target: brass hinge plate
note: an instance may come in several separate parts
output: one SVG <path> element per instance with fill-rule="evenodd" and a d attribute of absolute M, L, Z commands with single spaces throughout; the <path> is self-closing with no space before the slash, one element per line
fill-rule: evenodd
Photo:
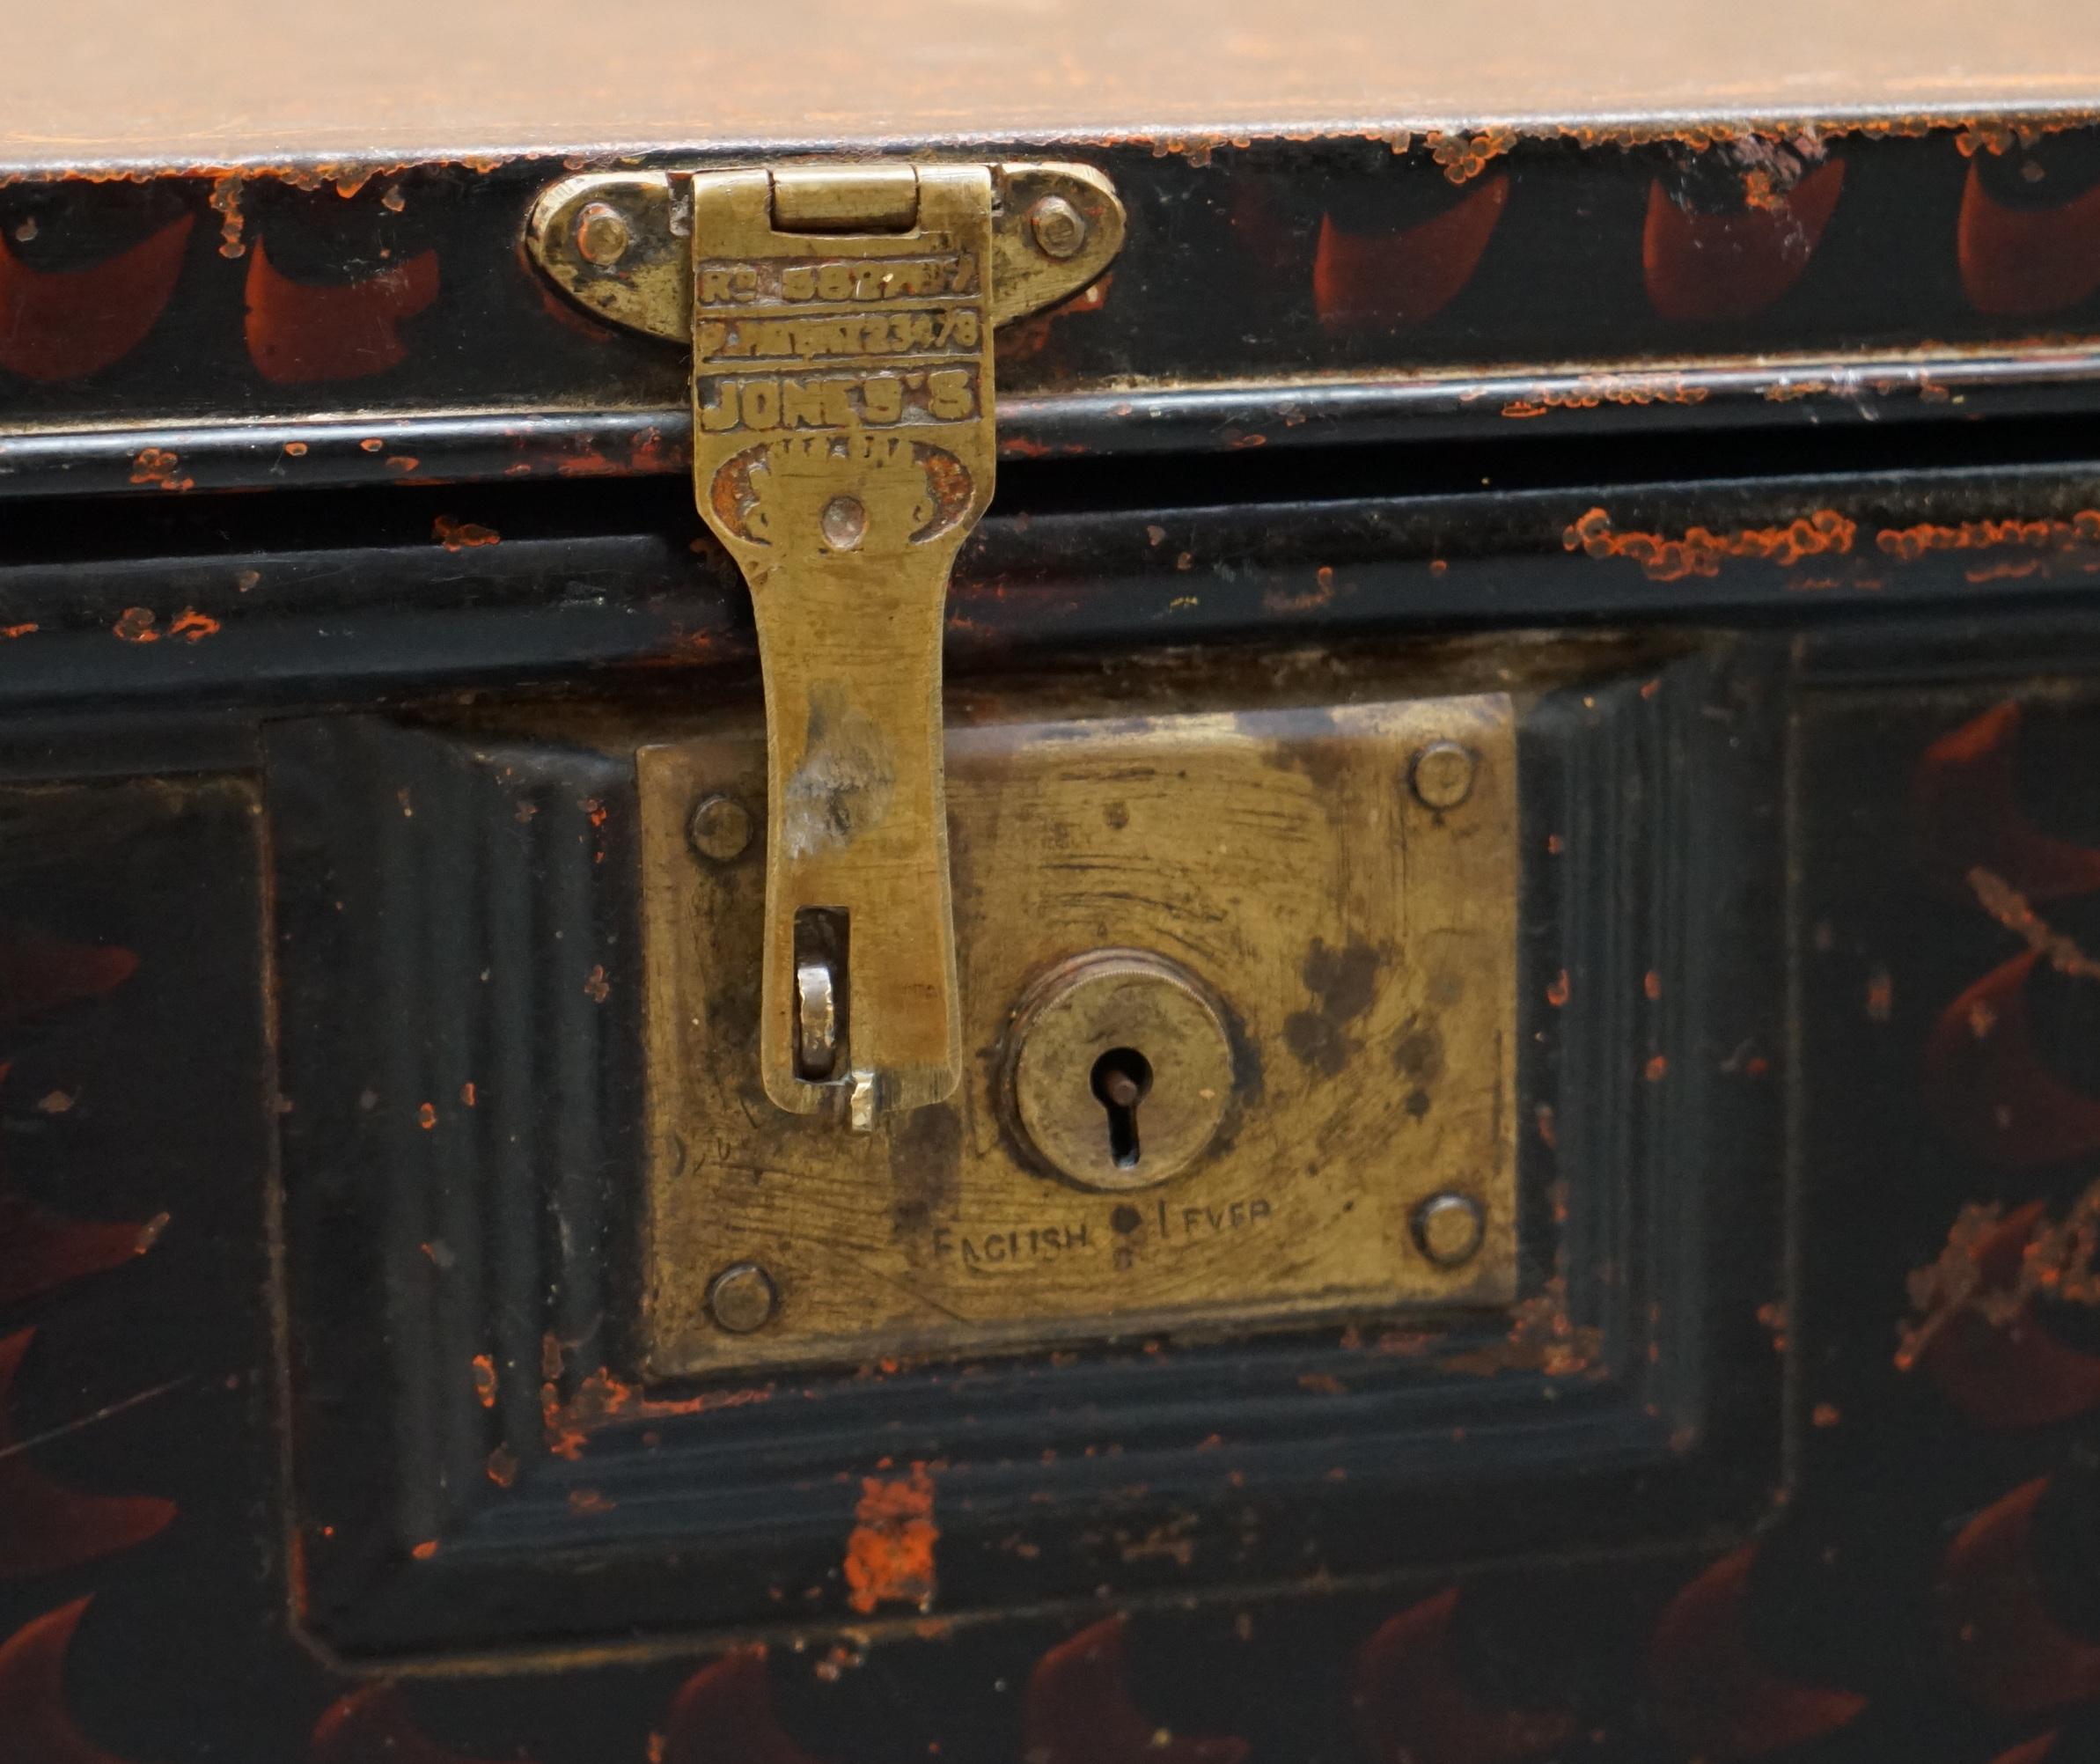
<path fill-rule="evenodd" d="M 551 185 L 535 202 L 526 229 L 526 251 L 553 282 L 581 306 L 605 321 L 682 345 L 693 335 L 692 200 L 694 178 L 724 175 L 711 172 L 584 173 Z M 1000 162 L 988 165 L 992 199 L 989 317 L 994 327 L 1058 304 L 1095 281 L 1122 248 L 1125 211 L 1108 179 L 1090 167 L 1072 163 Z M 863 166 L 828 161 L 771 168 L 775 179 L 790 182 L 806 174 L 836 188 L 860 175 L 876 182 L 896 169 L 892 164 Z M 878 201 L 869 205 L 871 219 L 883 218 Z M 782 224 L 796 220 L 791 200 Z"/>

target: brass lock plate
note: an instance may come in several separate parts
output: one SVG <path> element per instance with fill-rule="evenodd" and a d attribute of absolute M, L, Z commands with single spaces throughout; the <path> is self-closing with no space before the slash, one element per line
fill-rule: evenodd
<path fill-rule="evenodd" d="M 1222 1330 L 1417 1309 L 1506 1305 L 1516 1297 L 1515 1080 L 1517 840 L 1516 742 L 1509 699 L 1480 695 L 1145 716 L 950 698 L 946 761 L 966 1072 L 955 1095 L 859 1136 L 769 1104 L 754 1063 L 764 922 L 766 744 L 756 723 L 726 724 L 640 751 L 650 1130 L 646 1338 L 656 1377 L 1049 1345 L 1162 1330 Z"/>

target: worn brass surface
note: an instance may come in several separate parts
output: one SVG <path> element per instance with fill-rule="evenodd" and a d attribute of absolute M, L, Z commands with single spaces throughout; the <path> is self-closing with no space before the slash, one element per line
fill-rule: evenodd
<path fill-rule="evenodd" d="M 682 199 L 684 192 L 665 173 L 591 174 L 565 179 L 543 191 L 527 220 L 526 250 L 557 286 L 586 311 L 608 322 L 676 341 L 689 339 L 692 298 L 689 245 L 682 214 L 674 225 L 674 195 Z M 615 254 L 598 248 L 599 240 L 609 240 L 608 217 L 616 217 L 625 233 L 625 244 Z"/>
<path fill-rule="evenodd" d="M 958 1082 L 962 1055 L 942 775 L 941 638 L 950 571 L 958 548 L 991 498 L 995 463 L 987 268 L 991 249 L 991 181 L 984 166 L 855 168 L 847 174 L 750 171 L 693 180 L 694 476 L 700 510 L 750 584 L 765 680 L 769 765 L 766 921 L 759 946 L 763 1001 L 756 1047 L 767 1093 L 782 1109 L 841 1115 L 856 1126 L 944 1099 Z M 833 922 L 837 1003 L 826 996 L 829 1054 L 812 1059 L 807 1017 L 820 965 L 798 952 L 812 914 Z"/>
<path fill-rule="evenodd" d="M 995 321 L 1049 303 L 1094 278 L 1121 243 L 1122 212 L 1106 180 L 1084 166 L 833 162 L 688 174 L 589 174 L 547 190 L 529 221 L 527 246 L 558 284 L 601 317 L 662 335 L 691 327 L 695 493 L 701 514 L 751 586 L 766 687 L 770 807 L 758 1060 L 767 1097 L 784 1110 L 841 1117 L 857 1129 L 946 1098 L 959 1081 L 962 1055 L 942 777 L 941 638 L 949 576 L 957 551 L 990 501 L 996 460 L 992 332 Z"/>
<path fill-rule="evenodd" d="M 993 166 L 997 211 L 993 237 L 993 319 L 995 325 L 1055 305 L 1093 283 L 1120 251 L 1125 232 L 1125 213 L 1108 179 L 1092 168 L 1076 164 L 1013 163 Z M 1076 238 L 1067 220 L 1051 218 L 1060 206 L 1077 223 Z"/>
<path fill-rule="evenodd" d="M 766 789 L 764 741 L 747 718 L 641 752 L 650 1157 L 646 1309 L 650 1368 L 658 1376 L 1051 1343 L 1160 1328 L 1220 1328 L 1436 1305 L 1504 1304 L 1515 1296 L 1516 742 L 1509 700 L 1494 693 L 1456 698 L 1133 717 L 1127 708 L 950 701 L 947 763 L 966 1069 L 954 1097 L 860 1136 L 767 1106 L 749 1053 L 761 1017 L 755 950 L 765 922 L 761 853 L 723 864 L 695 856 L 686 831 L 694 802 L 723 792 L 756 807 Z M 1065 965 L 1098 951 L 1147 951 L 1176 964 L 1215 998 L 1230 1041 L 1230 1089 L 1215 1140 L 1177 1173 L 1126 1193 L 1101 1192 L 1050 1174 L 1015 1123 L 1008 1095 L 1017 1019 Z M 1480 1247 L 1458 1267 L 1439 1267 L 1415 1238 L 1421 1203 L 1446 1192 L 1476 1202 L 1483 1217 Z M 761 1327 L 732 1334 L 709 1315 L 709 1282 L 745 1261 L 764 1268 L 778 1299 Z M 1417 754 L 1445 740 L 1474 756 L 1470 791 L 1448 811 L 1424 805 L 1409 782 Z M 1149 1055 L 1164 1083 L 1172 1049 Z"/>
<path fill-rule="evenodd" d="M 527 252 L 561 290 L 599 319 L 681 344 L 692 339 L 689 198 L 694 174 L 663 172 L 587 173 L 562 180 L 543 191 L 527 220 Z M 989 311 L 995 326 L 1051 305 L 1080 291 L 1101 275 L 1122 247 L 1125 214 L 1108 180 L 1091 167 L 1075 163 L 1009 162 L 988 165 L 995 204 Z M 810 172 L 826 180 L 858 180 L 873 187 L 907 166 L 825 162 L 817 165 L 777 168 L 775 176 L 790 183 Z M 785 227 L 808 224 L 804 198 L 826 201 L 806 187 L 789 191 L 776 216 Z M 603 256 L 599 247 L 613 236 L 607 217 L 618 217 L 628 237 L 617 255 Z M 1060 202 L 1080 222 L 1080 238 L 1067 249 L 1068 230 L 1051 205 Z M 879 224 L 881 208 L 869 209 L 869 224 Z M 901 199 L 892 190 L 892 214 Z"/>
<path fill-rule="evenodd" d="M 893 161 L 863 164 L 849 162 L 780 167 L 771 172 L 773 222 L 784 232 L 875 231 L 909 232 L 919 212 L 918 173 L 910 163 Z"/>

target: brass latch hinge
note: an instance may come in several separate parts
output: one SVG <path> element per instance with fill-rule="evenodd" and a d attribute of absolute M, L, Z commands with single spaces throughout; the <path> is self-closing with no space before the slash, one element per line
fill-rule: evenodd
<path fill-rule="evenodd" d="M 957 552 L 991 499 L 995 468 L 993 327 L 1079 291 L 1120 248 L 1124 212 L 1106 179 L 1084 165 L 880 163 L 574 177 L 545 191 L 529 220 L 528 249 L 555 283 L 606 320 L 692 344 L 694 484 L 700 513 L 740 567 L 753 594 L 766 693 L 769 788 L 760 1068 L 767 1095 L 784 1109 L 843 1112 L 855 1127 L 945 1099 L 959 1082 L 962 1052 L 943 782 L 941 644 L 948 580 Z"/>

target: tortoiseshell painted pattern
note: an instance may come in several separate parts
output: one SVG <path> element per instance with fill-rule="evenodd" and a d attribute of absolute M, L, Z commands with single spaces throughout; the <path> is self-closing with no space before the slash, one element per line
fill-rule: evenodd
<path fill-rule="evenodd" d="M 2061 117 L 2016 121 L 1566 137 L 1487 130 L 1476 138 L 1149 143 L 1089 149 L 1126 200 L 1129 242 L 1108 277 L 1054 312 L 1002 331 L 999 365 L 1005 447 L 1016 458 L 1127 449 L 1149 430 L 1220 451 L 1338 436 L 1323 393 L 1335 377 L 1425 405 L 1445 428 L 1696 425 L 1720 389 L 1689 371 L 1707 363 L 1779 363 L 1753 375 L 1746 419 L 1788 425 L 1888 413 L 1955 416 L 1975 400 L 2031 406 L 2085 361 L 2100 307 L 2100 131 Z M 114 179 L 26 170 L 0 181 L 0 485 L 59 482 L 37 437 L 121 426 L 98 445 L 111 481 L 175 491 L 220 482 L 317 483 L 683 471 L 684 364 L 677 350 L 597 323 L 540 282 L 517 247 L 535 194 L 574 166 L 527 158 L 453 165 L 283 166 Z M 266 425 L 271 445 L 221 459 L 241 437 L 216 435 L 200 453 L 188 431 L 230 422 Z M 430 421 L 481 415 L 473 449 Z"/>
<path fill-rule="evenodd" d="M 534 1764 L 2063 1764 L 2100 1743 L 2100 785 L 2091 333 L 2100 309 L 2100 136 L 2070 120 L 1759 136 L 1130 143 L 1097 150 L 1132 209 L 1131 248 L 1108 283 L 1005 338 L 1003 496 L 959 563 L 947 636 L 954 691 L 995 695 L 1013 668 L 1151 692 L 1185 665 L 1300 670 L 1503 671 L 1523 705 L 1523 1298 L 1512 1311 L 1231 1341 L 1128 1341 L 1032 1362 L 847 1366 L 793 1381 L 650 1385 L 635 1356 L 633 783 L 615 734 L 753 694 L 750 610 L 688 503 L 676 354 L 597 328 L 535 282 L 515 240 L 553 162 L 11 179 L 0 192 L 0 1759 L 10 1764 L 534 1760 Z M 1975 387 L 1852 364 L 1906 349 L 1981 370 Z"/>
<path fill-rule="evenodd" d="M 1851 623 L 1797 645 L 1774 696 L 1716 690 L 1706 702 L 1788 724 L 1788 886 L 1737 928 L 1744 952 L 1783 946 L 1795 1015 L 1738 1043 L 1668 1040 L 1618 1081 L 1655 1097 L 1695 1081 L 1791 1099 L 1790 1151 L 1760 1179 L 1773 1200 L 1796 1169 L 1791 1259 L 1748 1291 L 1732 1329 L 1788 1371 L 1787 1453 L 1759 1521 L 1713 1543 L 1671 1525 L 1641 1544 L 1360 1577 L 1365 1536 L 1330 1538 L 1296 1585 L 1215 1586 L 1203 1533 L 1123 1538 L 1134 1567 L 1153 1552 L 1193 1596 L 955 1621 L 929 1581 L 920 1613 L 843 1624 L 840 1589 L 781 1587 L 787 1608 L 760 1642 L 603 1631 L 443 1669 L 446 1651 L 325 1664 L 295 1638 L 312 1515 L 286 1511 L 279 1478 L 280 1355 L 268 1300 L 276 1138 L 313 1099 L 273 1088 L 261 941 L 268 878 L 256 789 L 213 763 L 183 780 L 10 787 L 0 800 L 12 854 L 0 884 L 9 1029 L 0 1414 L 0 1714 L 24 1764 L 215 1756 L 886 1760 L 912 1758 L 1458 1760 L 2077 1757 L 2100 1728 L 2100 1624 L 2094 1621 L 2096 1101 L 2087 1099 L 2093 972 L 2083 904 L 2100 892 L 2100 801 L 2086 764 L 2100 697 L 2000 636 L 1997 684 L 1932 685 L 1931 632 Z M 566 1502 L 579 1540 L 604 1518 L 587 1489 L 599 1432 L 632 1416 L 705 1426 L 711 1407 L 572 1378 L 569 1349 L 550 1336 L 545 1364 L 460 1363 L 452 1372 L 467 1415 L 544 1383 L 581 1475 Z M 894 1463 L 870 1440 L 863 1488 L 841 1490 L 840 1562 L 865 1529 L 943 1566 L 951 1466 Z M 1640 978 L 1562 966 L 1545 945 L 1532 962 L 1541 1018 L 1574 1010 L 1583 988 L 1625 981 L 1643 1010 L 1689 981 L 1690 950 Z M 437 1238 L 384 1276 L 441 1296 L 471 1247 Z M 1546 809 L 1531 824 L 1541 864 L 1568 864 L 1600 824 Z M 1572 1395 L 1613 1349 L 1575 1334 L 1535 1363 Z M 350 1397 L 302 1349 L 290 1369 L 295 1415 Z M 1432 1489 L 1377 1524 L 1434 1532 L 1442 1497 Z M 347 1300 L 339 1328 L 376 1346 L 382 1319 Z M 474 1096 L 442 1099 L 445 1116 L 497 1105 L 494 1065 Z M 1538 1111 L 1532 1152 L 1558 1155 L 1566 1125 Z M 1613 1184 L 1611 1169 L 1560 1167 L 1555 1184 Z M 295 1189 L 291 1230 L 327 1230 Z M 532 797 L 558 817 L 572 789 Z M 1759 1197 L 1707 1194 L 1725 1214 Z"/>

